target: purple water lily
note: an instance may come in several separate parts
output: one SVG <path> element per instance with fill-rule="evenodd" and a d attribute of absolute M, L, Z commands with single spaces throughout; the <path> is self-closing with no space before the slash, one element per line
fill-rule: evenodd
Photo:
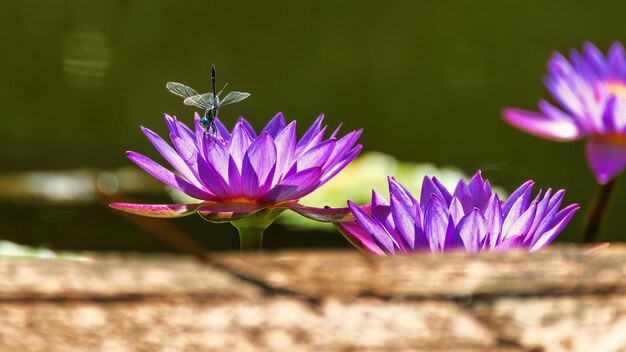
<path fill-rule="evenodd" d="M 327 127 L 322 125 L 323 115 L 319 117 L 299 141 L 296 136 L 296 121 L 286 124 L 283 114 L 278 113 L 258 134 L 244 118 L 239 118 L 232 131 L 228 131 L 219 120 L 215 120 L 217 130 L 215 135 L 206 134 L 196 113 L 194 131 L 173 117 L 165 115 L 173 147 L 154 132 L 142 127 L 142 131 L 157 150 L 176 172 L 171 171 L 145 156 L 135 152 L 127 152 L 128 157 L 147 172 L 167 185 L 202 202 L 189 204 L 167 204 L 161 205 L 113 203 L 111 207 L 135 214 L 154 217 L 179 217 L 198 212 L 206 220 L 216 222 L 231 222 L 239 229 L 243 247 L 259 247 L 263 231 L 284 209 L 291 209 L 310 218 L 327 220 L 340 219 L 350 211 L 307 208 L 297 203 L 298 199 L 315 190 L 329 180 L 346 166 L 360 153 L 362 146 L 356 143 L 363 130 L 352 131 L 341 138 L 337 137 L 340 126 L 325 140 L 324 136 Z"/>
<path fill-rule="evenodd" d="M 549 139 L 561 141 L 568 141 L 587 138 L 586 151 L 588 163 L 599 183 L 604 185 L 626 168 L 626 57 L 622 43 L 615 43 L 610 49 L 606 57 L 592 43 L 586 43 L 581 54 L 575 50 L 570 51 L 570 61 L 556 52 L 548 63 L 548 75 L 545 79 L 545 85 L 564 111 L 543 100 L 539 104 L 540 113 L 516 109 L 505 109 L 504 114 L 505 120 L 517 127 L 532 134 Z"/>
<path fill-rule="evenodd" d="M 349 200 L 348 204 L 357 221 L 334 224 L 353 245 L 362 250 L 379 255 L 405 254 L 415 252 L 427 252 L 440 253 L 455 250 L 464 250 L 471 253 L 482 251 L 499 251 L 511 249 L 539 250 L 551 243 L 567 224 L 579 207 L 576 203 L 559 210 L 565 191 L 561 190 L 554 192 L 549 188 L 542 196 L 541 190 L 535 198 L 531 198 L 533 182 L 529 181 L 522 185 L 503 203 L 492 190 L 489 181 L 484 181 L 479 170 L 467 184 L 463 179 L 459 181 L 454 191 L 450 193 L 435 177 L 424 177 L 419 203 L 395 178 L 389 177 L 390 202 L 373 189 L 372 194 L 371 215 Z"/>

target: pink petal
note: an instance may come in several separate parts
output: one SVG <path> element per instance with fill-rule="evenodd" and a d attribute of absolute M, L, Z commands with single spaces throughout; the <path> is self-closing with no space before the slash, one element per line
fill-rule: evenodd
<path fill-rule="evenodd" d="M 196 212 L 198 208 L 202 206 L 204 203 L 194 204 L 163 204 L 159 205 L 155 204 L 144 204 L 122 203 L 112 203 L 108 205 L 115 209 L 130 213 L 149 217 L 166 218 L 174 218 L 186 216 Z"/>
<path fill-rule="evenodd" d="M 333 208 L 327 207 L 323 208 L 307 207 L 294 202 L 281 205 L 305 217 L 316 221 L 337 223 L 342 222 L 350 222 L 356 219 L 349 208 Z M 371 205 L 362 205 L 358 207 L 366 213 L 371 214 Z"/>
<path fill-rule="evenodd" d="M 386 255 L 384 251 L 376 244 L 372 238 L 360 225 L 355 222 L 347 222 L 345 223 L 336 223 L 335 226 L 338 230 L 353 246 L 362 251 L 382 256 Z"/>
<path fill-rule="evenodd" d="M 207 204 L 203 205 L 197 210 L 198 214 L 208 221 L 215 222 L 228 222 L 248 216 L 268 207 L 259 204 L 247 203 L 223 203 Z"/>
<path fill-rule="evenodd" d="M 562 141 L 568 141 L 577 139 L 580 135 L 580 131 L 574 123 L 570 121 L 562 119 L 554 119 L 538 113 L 517 109 L 508 108 L 504 110 L 503 114 L 506 121 L 514 126 L 531 134 L 553 140 Z"/>

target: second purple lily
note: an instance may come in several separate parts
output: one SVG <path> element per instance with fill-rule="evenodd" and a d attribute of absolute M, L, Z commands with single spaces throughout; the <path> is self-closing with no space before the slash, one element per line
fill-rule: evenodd
<path fill-rule="evenodd" d="M 471 253 L 482 251 L 499 251 L 511 249 L 539 250 L 550 244 L 568 223 L 578 208 L 578 203 L 560 208 L 565 191 L 552 192 L 550 188 L 542 195 L 541 190 L 535 198 L 531 198 L 533 181 L 528 181 L 515 190 L 505 202 L 501 202 L 497 194 L 492 191 L 489 181 L 484 181 L 479 171 L 468 183 L 461 179 L 453 192 L 449 192 L 436 178 L 424 177 L 420 200 L 415 199 L 395 178 L 389 178 L 390 202 L 373 189 L 370 215 L 352 202 L 347 202 L 357 221 L 335 224 L 341 233 L 355 246 L 363 251 L 379 255 L 405 254 L 415 252 L 428 252 L 439 253 L 456 250 L 464 250 Z"/>

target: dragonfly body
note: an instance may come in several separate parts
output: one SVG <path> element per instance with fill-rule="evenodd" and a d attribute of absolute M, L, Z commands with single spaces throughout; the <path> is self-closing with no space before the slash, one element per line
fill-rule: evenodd
<path fill-rule="evenodd" d="M 204 129 L 205 133 L 212 134 L 216 133 L 215 118 L 217 117 L 220 106 L 239 102 L 250 96 L 250 93 L 234 91 L 228 93 L 224 99 L 220 99 L 219 96 L 223 89 L 216 93 L 215 67 L 213 64 L 212 69 L 212 93 L 207 93 L 199 94 L 193 89 L 180 83 L 174 82 L 168 82 L 166 85 L 167 89 L 174 94 L 184 98 L 184 104 L 197 107 L 205 110 L 204 115 L 199 122 Z"/>

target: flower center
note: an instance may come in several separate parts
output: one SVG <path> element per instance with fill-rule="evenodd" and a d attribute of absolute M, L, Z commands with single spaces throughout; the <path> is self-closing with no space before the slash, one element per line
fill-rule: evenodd
<path fill-rule="evenodd" d="M 615 96 L 619 96 L 623 98 L 626 98 L 626 84 L 623 82 L 618 82 L 614 81 L 612 82 L 608 82 L 606 86 L 609 92 Z"/>
<path fill-rule="evenodd" d="M 608 134 L 604 134 L 600 136 L 596 137 L 606 143 L 607 143 L 614 144 L 612 145 L 626 147 L 626 135 L 625 135 L 621 133 L 610 133 Z"/>

